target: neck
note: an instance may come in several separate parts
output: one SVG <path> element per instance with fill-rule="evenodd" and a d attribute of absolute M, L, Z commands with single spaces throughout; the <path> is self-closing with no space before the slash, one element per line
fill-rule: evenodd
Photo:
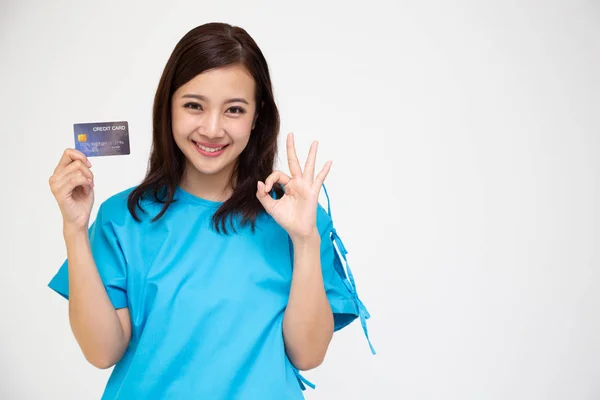
<path fill-rule="evenodd" d="M 190 193 L 198 197 L 208 200 L 219 202 L 227 201 L 234 191 L 231 185 L 231 175 L 234 168 L 227 168 L 215 174 L 205 174 L 197 170 L 193 165 L 186 163 L 186 167 L 180 183 L 181 188 Z"/>

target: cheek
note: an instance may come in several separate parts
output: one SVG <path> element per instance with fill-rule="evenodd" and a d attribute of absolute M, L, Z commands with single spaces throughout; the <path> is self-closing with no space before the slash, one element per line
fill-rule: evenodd
<path fill-rule="evenodd" d="M 183 138 L 188 136 L 191 131 L 193 131 L 193 119 L 189 118 L 187 114 L 177 110 L 172 110 L 172 131 L 175 138 Z"/>
<path fill-rule="evenodd" d="M 229 133 L 232 139 L 245 145 L 248 141 L 251 133 L 252 125 L 253 120 L 249 119 L 241 119 L 235 121 L 230 125 L 229 129 Z"/>

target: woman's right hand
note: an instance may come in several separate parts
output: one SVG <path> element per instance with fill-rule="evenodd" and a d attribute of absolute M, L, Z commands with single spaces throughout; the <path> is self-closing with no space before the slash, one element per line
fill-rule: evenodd
<path fill-rule="evenodd" d="M 63 219 L 63 229 L 70 232 L 87 231 L 91 212 L 94 201 L 94 178 L 90 169 L 91 164 L 85 155 L 80 151 L 73 149 L 66 149 L 55 170 L 49 181 L 50 187 L 60 209 Z"/>

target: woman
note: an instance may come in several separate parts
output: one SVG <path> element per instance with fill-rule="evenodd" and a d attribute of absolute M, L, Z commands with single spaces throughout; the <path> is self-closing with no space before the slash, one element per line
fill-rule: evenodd
<path fill-rule="evenodd" d="M 94 197 L 94 180 L 89 160 L 79 151 L 67 148 L 49 182 L 62 214 L 67 259 L 48 285 L 69 300 L 69 316 L 73 333 L 88 362 L 102 369 L 115 366 L 104 393 L 103 399 L 301 399 L 304 380 L 298 371 L 311 369 L 321 364 L 334 331 L 360 317 L 362 324 L 369 316 L 356 294 L 351 275 L 347 277 L 340 257 L 346 258 L 329 214 L 318 203 L 319 192 L 331 166 L 330 161 L 315 175 L 316 141 L 312 146 L 303 170 L 297 158 L 292 134 L 287 137 L 287 153 L 291 176 L 274 170 L 279 124 L 267 63 L 256 43 L 242 28 L 212 22 L 189 31 L 177 44 L 165 68 L 156 93 L 153 112 L 153 144 L 147 176 L 140 185 L 117 194 L 102 203 L 92 226 L 88 228 Z"/>

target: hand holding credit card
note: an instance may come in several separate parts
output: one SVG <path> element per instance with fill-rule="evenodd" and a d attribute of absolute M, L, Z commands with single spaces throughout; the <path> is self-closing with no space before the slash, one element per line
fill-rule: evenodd
<path fill-rule="evenodd" d="M 83 153 L 88 157 L 100 156 L 123 155 L 130 155 L 130 150 L 129 133 L 127 120 L 117 122 L 78 123 L 74 125 L 74 130 L 75 148 Z"/>

